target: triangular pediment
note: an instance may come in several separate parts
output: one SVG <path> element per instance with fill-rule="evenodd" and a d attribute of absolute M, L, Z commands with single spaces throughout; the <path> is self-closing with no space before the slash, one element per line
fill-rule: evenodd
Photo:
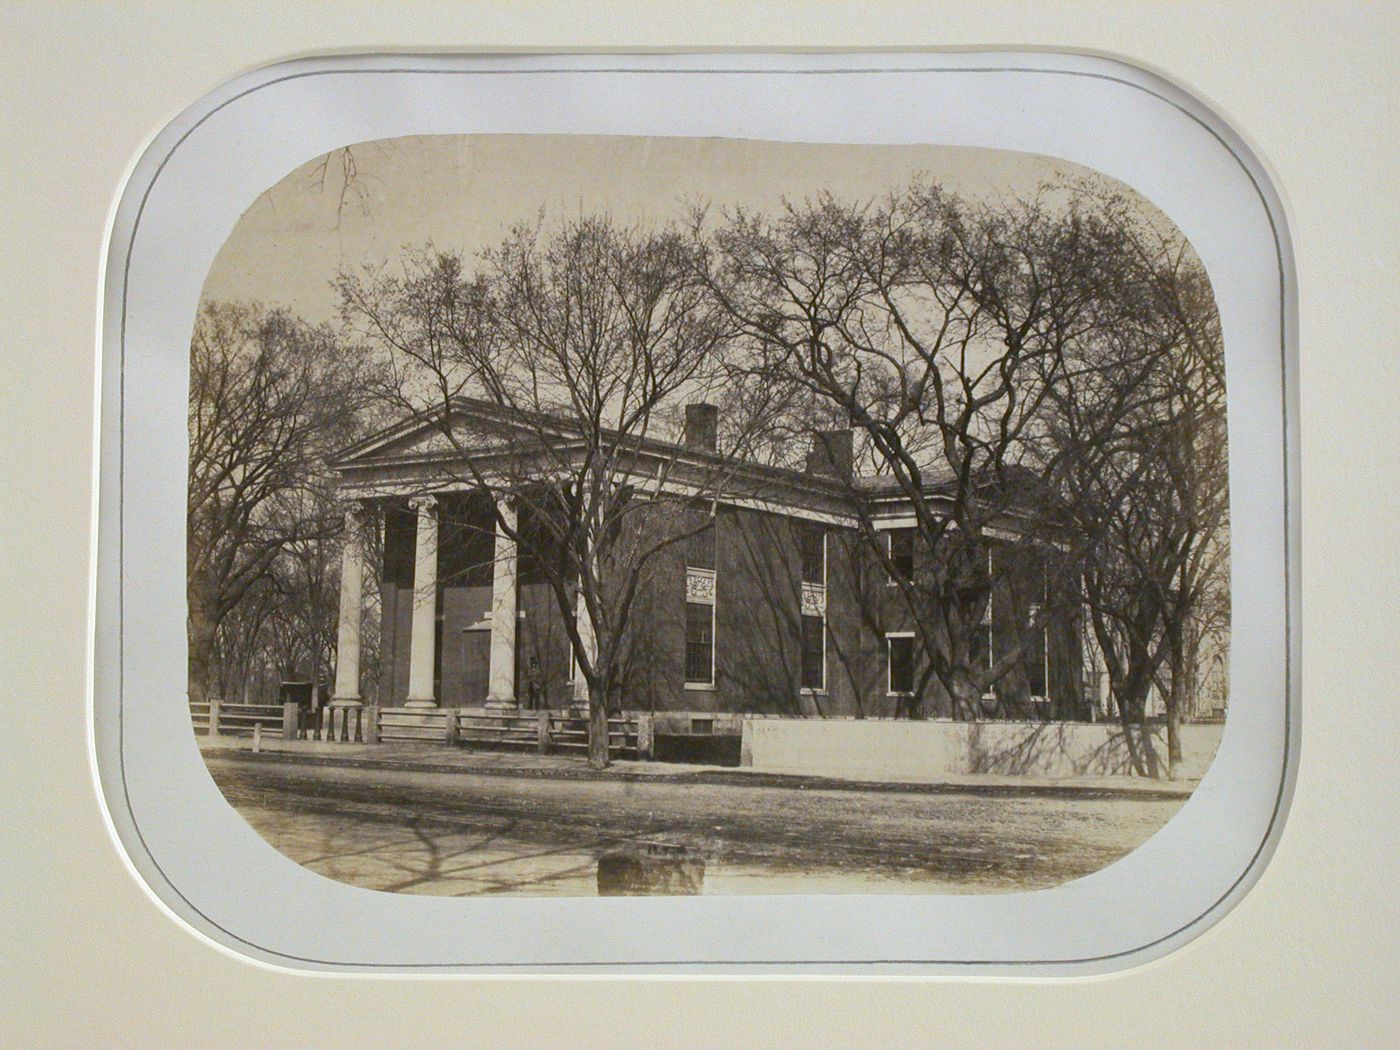
<path fill-rule="evenodd" d="M 412 458 L 456 454 L 467 448 L 480 452 L 507 447 L 510 440 L 498 434 L 487 435 L 455 418 L 448 432 L 438 423 L 424 424 L 405 434 L 396 437 L 354 459 L 372 459 L 376 460 Z"/>
<path fill-rule="evenodd" d="M 332 465 L 341 470 L 427 460 L 488 456 L 507 451 L 519 451 L 523 445 L 540 442 L 546 435 L 552 443 L 569 439 L 556 427 L 541 427 L 488 403 L 462 401 L 453 403 L 445 424 L 441 412 L 422 413 L 368 437 L 336 456 Z"/>
<path fill-rule="evenodd" d="M 589 457 L 588 446 L 579 428 L 564 413 L 520 412 L 471 398 L 454 401 L 444 423 L 443 411 L 421 413 L 369 436 L 331 459 L 345 491 L 357 497 L 519 481 L 569 477 Z M 651 437 L 641 437 L 609 449 L 616 456 L 607 469 L 641 490 L 658 488 L 687 496 L 720 485 L 728 501 L 745 501 L 758 508 L 801 507 L 819 510 L 833 520 L 844 517 L 849 494 L 841 481 L 738 460 Z"/>

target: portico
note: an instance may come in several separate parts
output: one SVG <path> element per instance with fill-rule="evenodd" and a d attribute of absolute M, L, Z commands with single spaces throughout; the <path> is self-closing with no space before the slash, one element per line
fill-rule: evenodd
<path fill-rule="evenodd" d="M 339 706 L 361 706 L 360 688 L 366 549 L 387 548 L 380 581 L 386 596 L 382 611 L 381 644 L 394 645 L 397 637 L 406 634 L 406 646 L 399 643 L 407 670 L 407 686 L 401 696 L 405 708 L 435 709 L 443 701 L 444 587 L 461 580 L 442 580 L 443 561 L 461 560 L 460 555 L 444 554 L 443 503 L 462 492 L 420 494 L 407 499 L 357 499 L 346 510 L 342 561 L 334 703 Z M 511 534 L 517 527 L 516 511 L 511 500 L 501 498 L 496 502 L 497 516 L 491 548 L 489 596 L 483 596 L 483 610 L 468 629 L 473 635 L 489 631 L 486 666 L 477 669 L 487 683 L 486 704 L 495 707 L 517 706 L 519 546 Z M 412 522 L 411 571 L 402 595 L 408 599 L 407 631 L 395 630 L 403 602 L 388 599 L 395 589 L 393 516 L 408 517 Z M 461 590 L 487 590 L 483 588 L 457 587 Z"/>

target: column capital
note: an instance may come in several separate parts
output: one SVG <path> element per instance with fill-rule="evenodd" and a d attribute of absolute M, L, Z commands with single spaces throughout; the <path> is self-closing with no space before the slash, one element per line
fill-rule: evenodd
<path fill-rule="evenodd" d="M 371 514 L 371 506 L 363 499 L 355 498 L 344 502 L 343 507 L 344 522 L 347 527 L 357 526 L 368 520 Z"/>
<path fill-rule="evenodd" d="M 438 497 L 434 494 L 425 494 L 416 496 L 410 498 L 408 502 L 410 508 L 419 513 L 426 511 L 436 511 L 438 504 Z"/>

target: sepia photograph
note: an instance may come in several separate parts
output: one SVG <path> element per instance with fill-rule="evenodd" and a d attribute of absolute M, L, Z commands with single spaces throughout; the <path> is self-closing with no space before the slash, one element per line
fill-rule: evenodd
<path fill-rule="evenodd" d="M 188 695 L 193 742 L 226 801 L 275 849 L 316 875 L 366 889 L 425 895 L 966 894 L 1034 891 L 1089 876 L 1134 851 L 1176 816 L 1211 767 L 1229 710 L 1231 590 L 1224 344 L 1212 283 L 1186 235 L 1153 202 L 1106 174 L 1043 155 L 972 147 L 793 143 L 717 138 L 478 134 L 405 137 L 351 143 L 291 171 L 248 206 L 209 271 L 189 341 Z"/>
<path fill-rule="evenodd" d="M 1400 149 L 1384 127 L 1400 14 L 1371 5 L 1056 5 L 731 5 L 271 4 L 232 0 L 213 6 L 0 4 L 8 106 L 5 232 L 9 593 L 4 922 L 8 980 L 0 1047 L 268 1047 L 1373 1047 L 1394 1043 L 1397 924 L 1395 646 L 1397 383 L 1387 315 L 1400 262 Z"/>

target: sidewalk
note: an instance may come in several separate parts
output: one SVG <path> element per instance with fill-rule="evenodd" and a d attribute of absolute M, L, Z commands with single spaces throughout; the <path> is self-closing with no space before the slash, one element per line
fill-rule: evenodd
<path fill-rule="evenodd" d="M 239 762 L 291 762 L 312 766 L 375 769 L 528 778 L 723 784 L 759 787 L 771 786 L 817 790 L 1053 796 L 1064 797 L 1185 799 L 1193 792 L 1199 780 L 1168 781 L 1122 777 L 1058 778 L 990 774 L 942 775 L 935 779 L 856 780 L 725 767 L 617 759 L 607 770 L 591 770 L 582 757 L 485 750 L 428 743 L 351 744 L 263 737 L 260 752 L 254 753 L 250 737 L 198 737 L 199 750 L 207 757 Z"/>

